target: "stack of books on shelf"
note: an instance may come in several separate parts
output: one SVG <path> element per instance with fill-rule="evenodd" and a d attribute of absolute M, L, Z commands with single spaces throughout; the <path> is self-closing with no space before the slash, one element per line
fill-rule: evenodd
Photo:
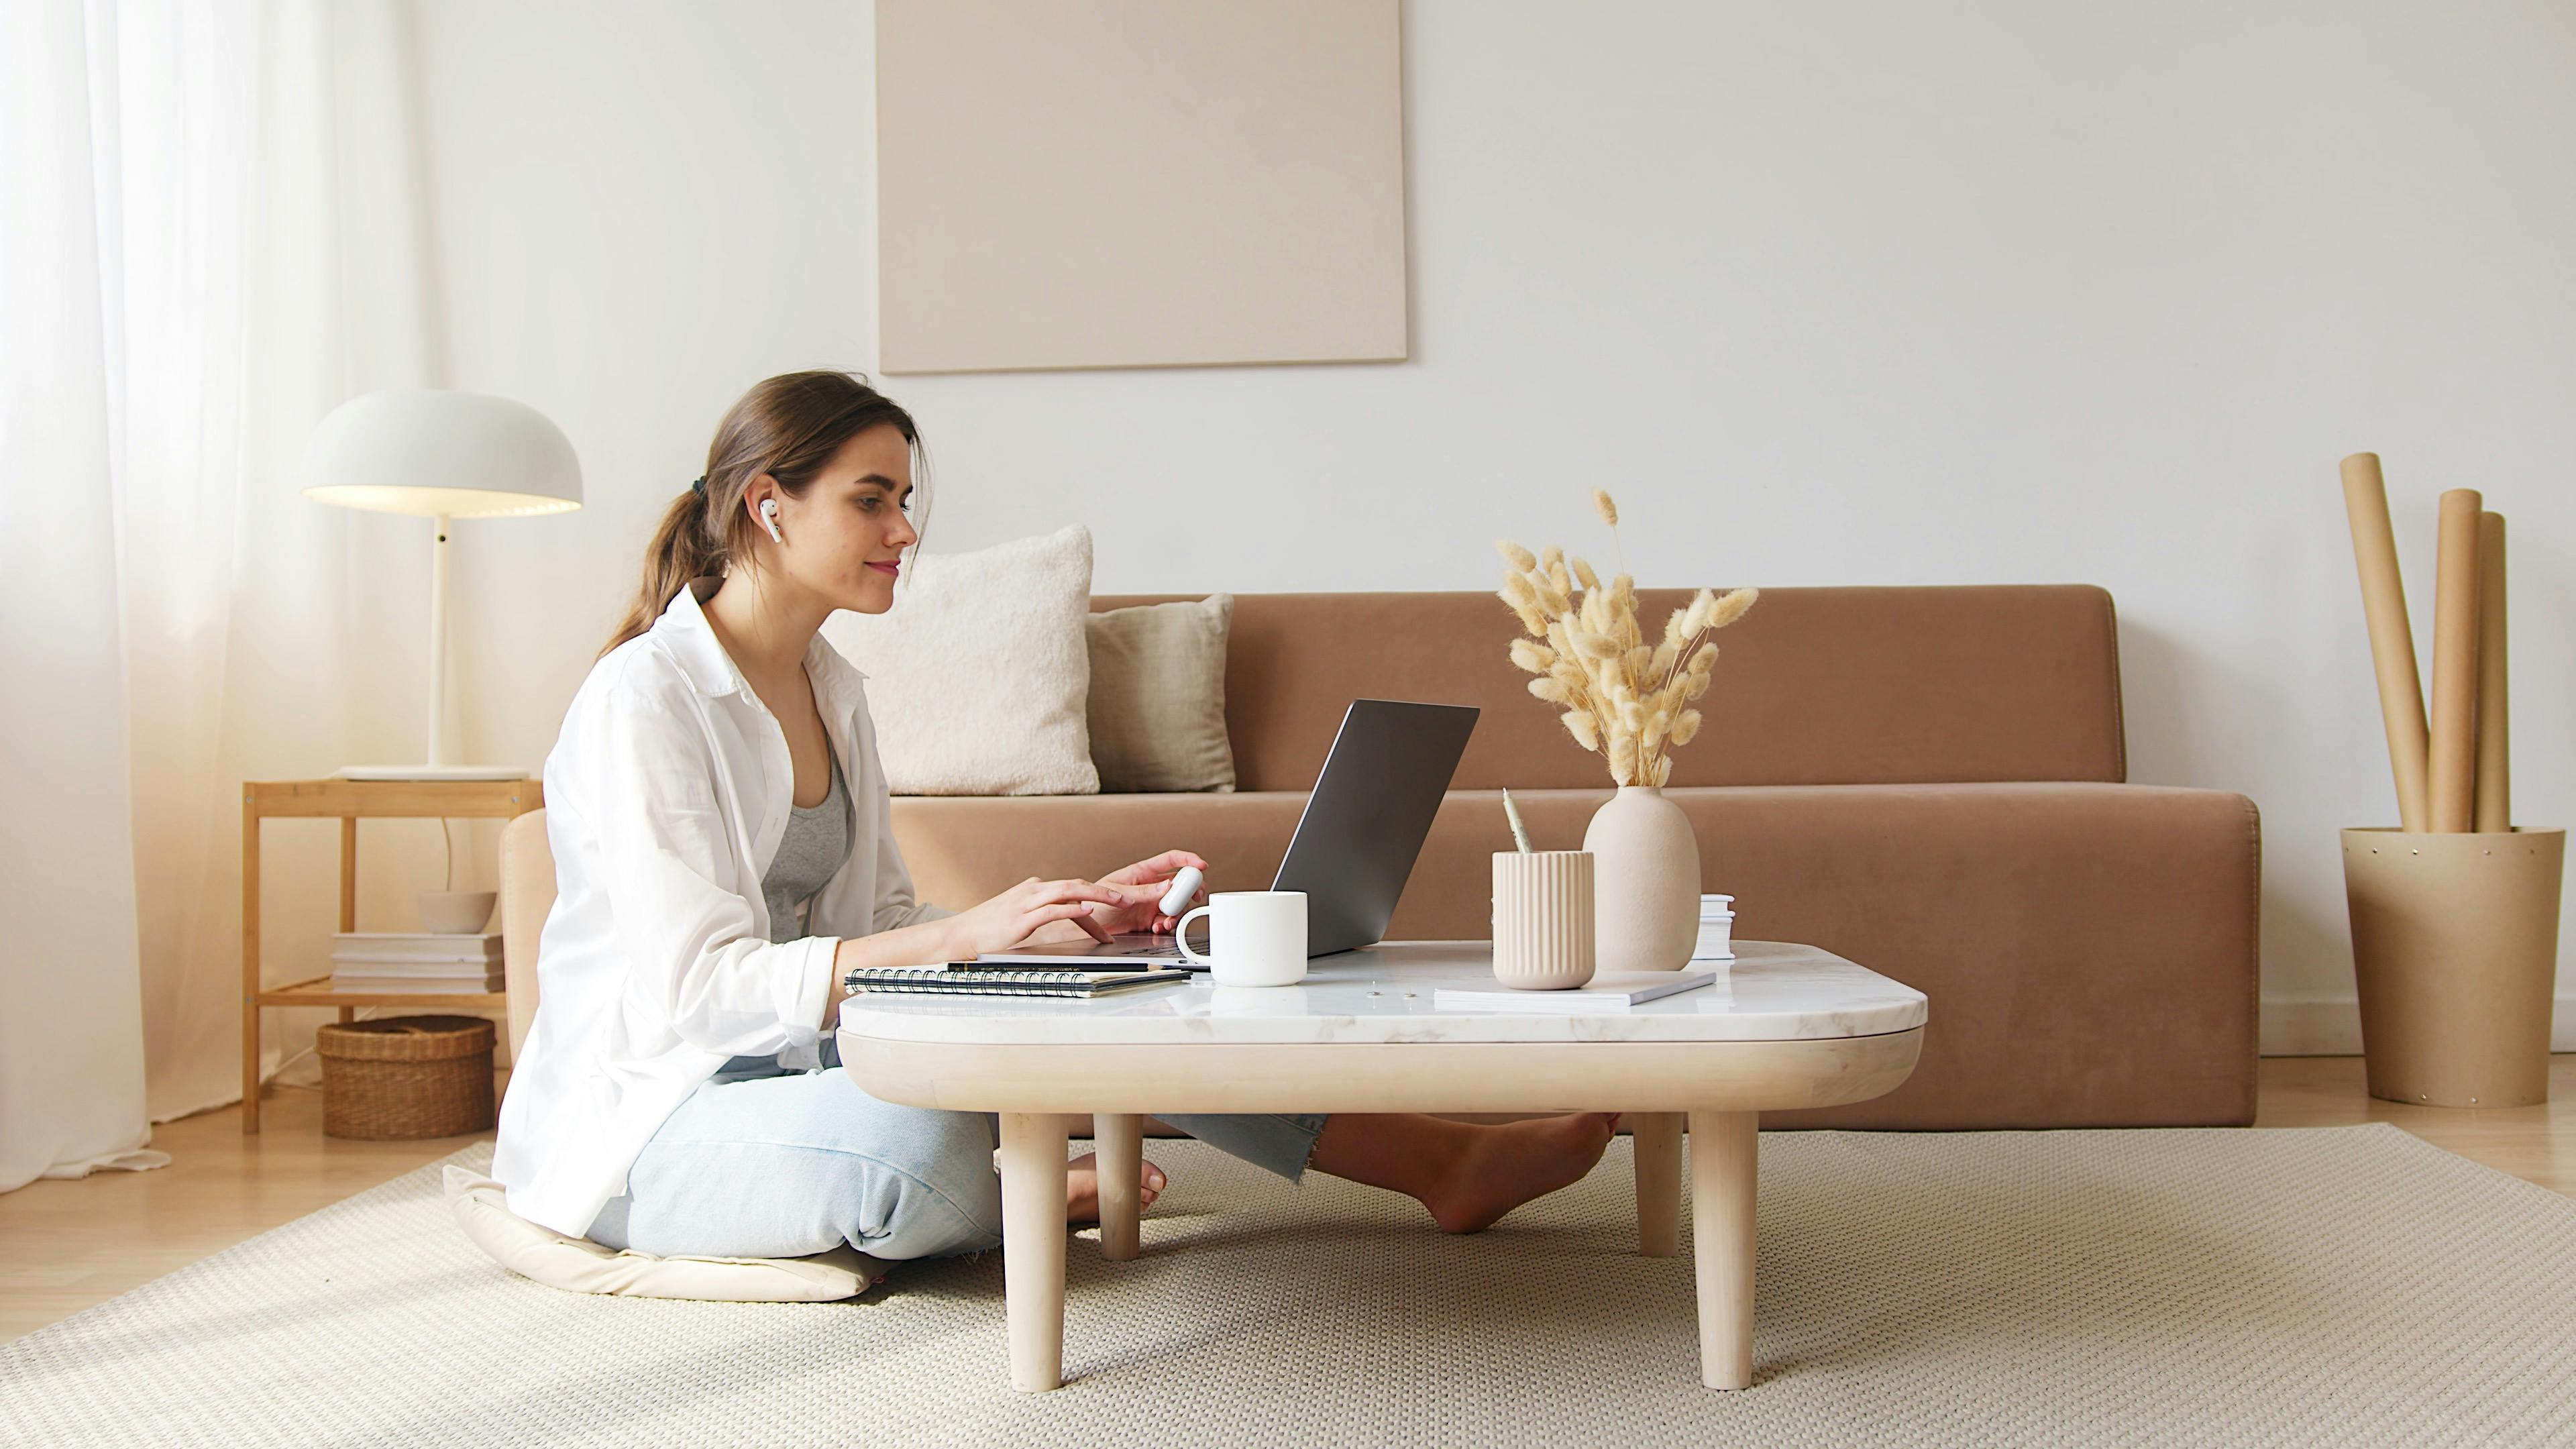
<path fill-rule="evenodd" d="M 334 935 L 332 989 L 339 992 L 457 994 L 496 992 L 506 989 L 501 933 L 469 934 L 411 933 L 338 933 Z"/>

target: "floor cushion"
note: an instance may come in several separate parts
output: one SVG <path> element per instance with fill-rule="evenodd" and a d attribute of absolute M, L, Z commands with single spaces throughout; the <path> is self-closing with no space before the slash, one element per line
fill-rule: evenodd
<path fill-rule="evenodd" d="M 631 1296 L 742 1302 L 821 1302 L 855 1297 L 883 1279 L 891 1265 L 845 1246 L 806 1258 L 776 1259 L 681 1256 L 661 1257 L 629 1250 L 613 1250 L 586 1239 L 570 1237 L 522 1219 L 507 1209 L 501 1183 L 451 1164 L 443 1172 L 446 1204 L 469 1238 L 497 1262 L 526 1278 L 566 1291 Z"/>

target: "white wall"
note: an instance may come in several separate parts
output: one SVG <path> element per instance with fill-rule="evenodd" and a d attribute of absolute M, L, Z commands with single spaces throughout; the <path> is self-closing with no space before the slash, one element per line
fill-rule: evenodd
<path fill-rule="evenodd" d="M 2513 524 L 2518 813 L 2536 824 L 2570 819 L 2570 458 L 2575 458 L 2576 10 L 2549 4 L 2184 3 L 2113 10 L 2039 3 L 1584 6 L 1417 0 L 1405 12 L 1416 358 L 1401 365 L 960 376 L 890 381 L 925 424 L 941 492 L 933 545 L 961 549 L 1081 520 L 1097 535 L 1099 589 L 1488 588 L 1495 535 L 1599 543 L 1579 498 L 1594 483 L 1620 495 L 1634 570 L 1651 584 L 2094 581 L 2119 600 L 2133 779 L 2241 790 L 2264 809 L 2267 1042 L 2291 1050 L 2353 1043 L 2335 827 L 2394 818 L 2334 464 L 2358 448 L 2385 454 L 2421 631 L 2428 622 L 2434 494 L 2477 485 Z M 582 452 L 590 505 L 565 519 L 466 526 L 460 647 L 477 753 L 534 763 L 633 578 L 653 519 L 697 471 L 716 415 L 750 381 L 795 366 L 873 364 L 872 65 L 866 7 L 825 0 L 750 5 L 442 0 L 419 14 L 451 383 L 525 398 L 561 422 Z"/>

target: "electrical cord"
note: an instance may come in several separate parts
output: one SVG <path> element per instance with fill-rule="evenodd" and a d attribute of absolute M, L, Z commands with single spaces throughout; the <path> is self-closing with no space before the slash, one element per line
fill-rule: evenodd
<path fill-rule="evenodd" d="M 320 1090 L 319 1084 L 291 1083 L 278 1080 L 287 1070 L 308 1056 L 313 1056 L 318 1049 L 319 1042 L 281 1060 L 277 1066 L 261 1078 L 263 1085 L 272 1085 L 285 1089 L 316 1091 Z M 381 1008 L 361 1007 L 355 1020 L 376 1020 L 369 1014 Z"/>

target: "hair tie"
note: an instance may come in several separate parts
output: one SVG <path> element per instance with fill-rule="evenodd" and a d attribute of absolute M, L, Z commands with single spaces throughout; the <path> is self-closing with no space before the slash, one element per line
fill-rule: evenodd
<path fill-rule="evenodd" d="M 706 498 L 706 477 L 702 475 L 693 480 L 689 490 L 702 501 Z"/>

